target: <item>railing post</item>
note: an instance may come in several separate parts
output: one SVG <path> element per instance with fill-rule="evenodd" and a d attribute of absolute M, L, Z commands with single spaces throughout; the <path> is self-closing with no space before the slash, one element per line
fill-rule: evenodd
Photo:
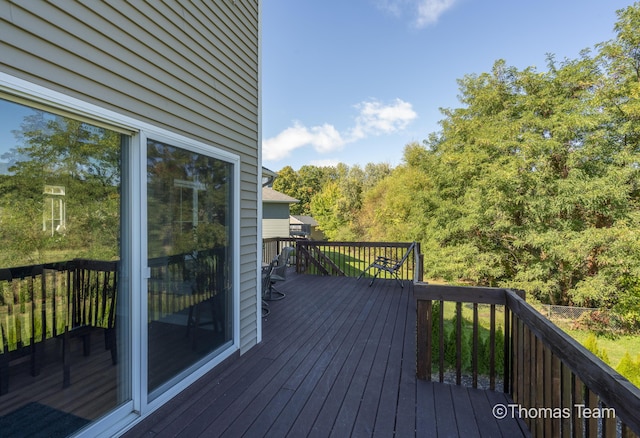
<path fill-rule="evenodd" d="M 421 251 L 421 246 L 420 242 L 414 242 L 414 281 L 419 282 L 423 282 L 424 274 L 423 269 L 424 271 L 424 257 Z"/>
<path fill-rule="evenodd" d="M 417 355 L 417 377 L 422 380 L 431 381 L 431 364 L 432 360 L 431 355 L 432 350 L 431 346 L 432 338 L 431 334 L 432 316 L 432 300 L 417 300 Z"/>

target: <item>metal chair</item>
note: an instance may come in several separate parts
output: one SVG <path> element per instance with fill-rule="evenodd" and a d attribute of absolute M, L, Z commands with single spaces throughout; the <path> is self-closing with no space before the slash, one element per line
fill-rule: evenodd
<path fill-rule="evenodd" d="M 281 252 L 272 262 L 272 264 L 275 262 L 274 266 L 270 269 L 269 278 L 268 293 L 265 299 L 269 301 L 273 301 L 282 299 L 286 296 L 283 292 L 279 291 L 274 287 L 274 283 L 278 282 L 282 282 L 286 280 L 286 273 L 288 261 L 289 258 L 294 249 L 293 247 L 284 247 Z"/>
<path fill-rule="evenodd" d="M 274 258 L 267 266 L 263 264 L 262 271 L 262 316 L 265 317 L 270 314 L 270 310 L 269 305 L 266 300 L 268 292 L 271 286 L 271 273 L 276 263 L 277 259 L 278 258 Z"/>
<path fill-rule="evenodd" d="M 382 271 L 387 272 L 400 284 L 402 289 L 404 286 L 402 280 L 398 277 L 398 272 L 413 250 L 415 246 L 415 241 L 409 247 L 402 258 L 398 260 L 392 259 L 382 256 L 376 257 L 375 261 L 368 266 L 358 277 L 358 281 L 362 277 L 371 269 L 375 269 L 375 273 L 369 284 L 370 287 Z"/>

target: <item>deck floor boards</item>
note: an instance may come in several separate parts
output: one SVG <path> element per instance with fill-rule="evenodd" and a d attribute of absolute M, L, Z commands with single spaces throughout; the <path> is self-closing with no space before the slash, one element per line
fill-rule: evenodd
<path fill-rule="evenodd" d="M 287 296 L 282 300 L 269 302 L 271 313 L 263 319 L 263 342 L 243 355 L 232 357 L 127 432 L 124 437 L 194 437 L 223 436 L 268 437 L 421 436 L 502 436 L 513 437 L 526 435 L 528 431 L 516 420 L 496 420 L 490 411 L 496 403 L 509 403 L 509 399 L 502 393 L 415 380 L 415 303 L 409 281 L 403 289 L 393 280 L 376 280 L 371 288 L 366 281 L 352 278 L 291 275 L 286 282 L 277 285 Z"/>

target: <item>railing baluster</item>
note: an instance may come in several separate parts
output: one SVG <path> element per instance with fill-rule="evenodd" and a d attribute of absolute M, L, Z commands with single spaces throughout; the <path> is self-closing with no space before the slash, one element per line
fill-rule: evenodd
<path fill-rule="evenodd" d="M 489 346 L 489 367 L 490 389 L 495 391 L 496 375 L 496 365 L 495 361 L 496 345 L 496 305 L 491 303 L 490 310 L 490 321 Z"/>
<path fill-rule="evenodd" d="M 478 322 L 478 304 L 473 302 L 473 322 L 472 345 L 472 387 L 477 389 L 478 385 L 478 343 L 479 339 Z"/>
<path fill-rule="evenodd" d="M 439 381 L 442 382 L 444 381 L 444 367 L 445 345 L 445 341 L 444 318 L 444 301 L 439 301 L 439 363 Z"/>
<path fill-rule="evenodd" d="M 581 379 L 577 376 L 573 375 L 573 405 L 585 405 L 585 387 Z M 573 437 L 583 437 L 585 434 L 585 430 L 586 426 L 582 417 L 577 415 L 572 415 L 572 421 Z"/>
<path fill-rule="evenodd" d="M 561 383 L 561 361 L 557 356 L 552 354 L 551 357 L 551 379 L 552 383 L 551 396 L 551 403 L 549 406 L 555 409 L 561 407 L 562 388 Z M 561 420 L 558 416 L 552 415 L 549 421 L 551 422 L 551 430 L 552 436 L 560 437 L 561 431 Z"/>
<path fill-rule="evenodd" d="M 457 301 L 456 306 L 456 366 L 456 384 L 459 385 L 461 384 L 462 360 L 462 303 Z"/>
<path fill-rule="evenodd" d="M 586 436 L 589 438 L 594 438 L 598 437 L 598 420 L 592 417 L 586 419 Z M 592 391 L 588 388 L 586 388 L 586 397 L 585 399 L 586 405 L 590 410 L 598 408 L 598 396 Z"/>
<path fill-rule="evenodd" d="M 563 411 L 566 409 L 573 410 L 572 397 L 572 374 L 569 368 L 562 362 L 560 371 L 561 375 L 561 397 L 560 401 Z M 561 436 L 567 438 L 571 436 L 571 424 L 570 417 L 563 416 L 561 423 Z"/>
<path fill-rule="evenodd" d="M 504 360 L 503 379 L 503 391 L 506 393 L 512 392 L 513 388 L 512 382 L 513 368 L 513 355 L 511 354 L 512 350 L 512 326 L 511 321 L 512 319 L 510 310 L 506 304 L 504 307 L 504 333 L 503 356 Z"/>
<path fill-rule="evenodd" d="M 530 406 L 534 406 L 541 407 L 545 406 L 545 402 L 544 397 L 545 397 L 544 374 L 544 360 L 545 350 L 544 345 L 536 336 L 535 341 L 535 358 L 534 362 L 535 366 L 535 372 L 532 377 L 534 382 L 533 387 L 536 396 L 531 400 Z M 540 427 L 541 432 L 545 431 L 540 424 Z M 533 429 L 532 434 L 536 432 Z"/>

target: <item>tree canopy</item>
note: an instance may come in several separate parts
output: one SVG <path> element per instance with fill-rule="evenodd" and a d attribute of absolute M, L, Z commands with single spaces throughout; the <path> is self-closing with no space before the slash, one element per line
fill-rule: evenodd
<path fill-rule="evenodd" d="M 637 321 L 640 302 L 640 212 L 639 204 L 640 136 L 640 3 L 619 11 L 615 38 L 582 52 L 578 58 L 558 61 L 550 54 L 545 72 L 531 67 L 519 70 L 498 59 L 490 72 L 468 75 L 458 80 L 461 107 L 442 109 L 441 129 L 422 142 L 405 146 L 402 163 L 394 168 L 370 164 L 364 171 L 358 167 L 306 168 L 297 173 L 290 168 L 283 169 L 279 189 L 302 200 L 330 239 L 422 241 L 426 276 L 483 285 L 523 288 L 543 302 L 613 308 Z M 322 174 L 313 184 L 306 175 Z"/>

